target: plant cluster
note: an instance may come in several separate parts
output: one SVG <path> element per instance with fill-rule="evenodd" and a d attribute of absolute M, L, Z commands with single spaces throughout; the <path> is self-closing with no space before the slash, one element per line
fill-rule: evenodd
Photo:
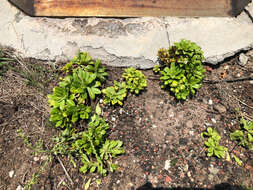
<path fill-rule="evenodd" d="M 59 82 L 58 86 L 53 89 L 53 94 L 48 95 L 49 102 L 51 109 L 50 121 L 54 122 L 57 127 L 61 127 L 63 130 L 59 137 L 55 137 L 56 144 L 52 150 L 53 154 L 67 155 L 71 158 L 71 162 L 75 165 L 74 157 L 80 157 L 83 165 L 79 170 L 84 173 L 88 172 L 88 171 L 92 173 L 96 171 L 103 176 L 107 174 L 107 170 L 113 172 L 117 167 L 117 165 L 113 164 L 112 159 L 118 155 L 124 153 L 124 149 L 122 147 L 122 142 L 118 140 L 108 140 L 107 137 L 108 137 L 107 133 L 109 126 L 101 116 L 101 108 L 97 105 L 95 114 L 91 117 L 90 116 L 92 112 L 91 104 L 102 91 L 101 85 L 105 80 L 107 73 L 99 60 L 93 61 L 88 54 L 79 52 L 78 56 L 64 66 L 62 70 L 66 72 L 67 76 Z M 85 131 L 78 131 L 75 127 L 79 121 L 84 119 L 89 120 L 88 127 Z"/>
<path fill-rule="evenodd" d="M 240 145 L 251 150 L 252 150 L 253 146 L 253 123 L 252 121 L 248 121 L 243 118 L 242 117 L 240 121 L 241 127 L 239 130 L 237 130 L 230 134 L 231 141 L 232 140 L 234 140 L 239 142 L 239 146 Z"/>
<path fill-rule="evenodd" d="M 104 95 L 104 103 L 107 104 L 111 104 L 113 105 L 118 104 L 122 106 L 125 98 L 127 96 L 128 90 L 132 93 L 139 94 L 147 85 L 146 76 L 140 71 L 132 67 L 125 69 L 125 71 L 122 75 L 122 78 L 127 82 L 120 82 L 114 81 L 114 85 L 102 90 L 102 91 Z"/>
<path fill-rule="evenodd" d="M 178 43 L 173 43 L 175 44 L 167 49 L 160 49 L 158 52 L 158 58 L 160 65 L 156 65 L 152 70 L 156 73 L 160 73 L 161 77 L 160 78 L 162 84 L 161 88 L 168 88 L 174 93 L 176 98 L 180 100 L 181 99 L 185 100 L 189 94 L 195 95 L 196 89 L 200 89 L 204 75 L 205 70 L 202 64 L 204 59 L 203 52 L 199 46 L 195 43 L 188 40 L 183 39 Z"/>
<path fill-rule="evenodd" d="M 127 87 L 131 93 L 139 94 L 140 91 L 144 90 L 147 86 L 146 76 L 140 71 L 135 69 L 136 68 L 131 67 L 129 69 L 128 67 L 122 75 L 122 79 L 123 78 L 125 79 L 127 83 Z"/>
<path fill-rule="evenodd" d="M 125 82 L 121 82 L 114 81 L 114 85 L 106 88 L 102 90 L 103 94 L 105 95 L 104 99 L 104 103 L 106 104 L 110 104 L 111 103 L 113 105 L 118 104 L 122 106 L 123 105 L 123 101 L 124 99 L 127 95 L 127 87 Z"/>
<path fill-rule="evenodd" d="M 201 133 L 202 138 L 203 137 L 205 136 L 209 138 L 207 139 L 209 140 L 205 141 L 205 145 L 208 147 L 207 152 L 207 156 L 212 157 L 210 156 L 215 156 L 219 158 L 225 158 L 226 152 L 227 152 L 227 148 L 219 144 L 221 138 L 216 130 L 209 127 L 208 127 L 206 132 Z"/>

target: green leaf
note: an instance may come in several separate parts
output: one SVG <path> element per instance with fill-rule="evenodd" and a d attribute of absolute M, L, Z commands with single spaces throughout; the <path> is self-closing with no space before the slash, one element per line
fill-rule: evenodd
<path fill-rule="evenodd" d="M 96 106 L 96 113 L 97 115 L 101 115 L 102 111 L 98 103 Z"/>
<path fill-rule="evenodd" d="M 237 164 L 240 166 L 242 165 L 242 161 L 236 156 L 233 154 L 233 157 Z"/>

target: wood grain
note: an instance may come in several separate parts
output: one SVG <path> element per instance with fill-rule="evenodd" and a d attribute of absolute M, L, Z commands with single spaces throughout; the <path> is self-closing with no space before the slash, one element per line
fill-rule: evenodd
<path fill-rule="evenodd" d="M 33 16 L 90 16 L 113 17 L 125 17 L 148 16 L 224 16 L 233 15 L 236 9 L 234 6 L 236 6 L 239 4 L 235 1 L 245 2 L 251 0 L 9 0 L 14 4 L 23 10 L 27 13 Z"/>

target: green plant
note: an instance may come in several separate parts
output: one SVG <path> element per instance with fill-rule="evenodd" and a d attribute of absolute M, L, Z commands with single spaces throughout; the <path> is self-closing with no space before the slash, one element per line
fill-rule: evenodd
<path fill-rule="evenodd" d="M 91 110 L 90 106 L 87 106 L 90 100 L 94 100 L 97 94 L 100 94 L 101 92 L 99 88 L 102 84 L 96 80 L 96 75 L 88 72 L 81 68 L 76 68 L 71 75 L 67 75 L 60 83 L 59 81 L 59 86 L 53 89 L 53 94 L 49 95 L 48 96 L 51 109 L 50 121 L 55 122 L 57 127 L 61 126 L 63 128 L 67 127 L 71 127 L 73 123 L 76 123 L 80 119 L 88 119 L 90 114 Z"/>
<path fill-rule="evenodd" d="M 226 152 L 227 152 L 227 148 L 219 144 L 221 138 L 216 130 L 209 127 L 208 127 L 206 132 L 201 133 L 202 138 L 203 137 L 205 136 L 209 138 L 207 139 L 209 140 L 205 141 L 205 145 L 208 147 L 207 152 L 207 156 L 212 157 L 210 156 L 215 156 L 219 158 L 225 158 Z"/>
<path fill-rule="evenodd" d="M 96 61 L 93 61 L 91 57 L 85 52 L 80 52 L 79 51 L 78 56 L 75 57 L 61 69 L 67 73 L 71 72 L 76 69 L 74 68 L 82 67 L 83 69 L 91 74 L 94 74 L 99 81 L 103 82 L 105 81 L 108 74 L 105 70 L 105 66 L 104 68 L 101 64 L 101 61 L 97 59 Z"/>
<path fill-rule="evenodd" d="M 237 130 L 230 134 L 231 141 L 232 140 L 234 140 L 239 142 L 239 146 L 240 145 L 247 148 L 251 150 L 253 147 L 253 123 L 252 121 L 248 121 L 243 118 L 242 117 L 240 121 L 241 127 L 239 130 Z"/>
<path fill-rule="evenodd" d="M 104 99 L 104 103 L 107 104 L 111 103 L 113 105 L 117 104 L 122 105 L 123 105 L 123 101 L 127 94 L 127 87 L 125 82 L 119 83 L 121 82 L 114 81 L 114 86 L 107 87 L 107 88 L 102 90 L 102 94 L 103 93 L 105 97 Z"/>
<path fill-rule="evenodd" d="M 160 66 L 156 65 L 153 69 L 154 72 L 157 73 L 159 72 L 161 76 L 162 88 L 168 88 L 174 93 L 176 98 L 185 100 L 189 94 L 196 94 L 196 89 L 200 89 L 204 75 L 205 70 L 202 64 L 202 62 L 204 59 L 203 53 L 200 47 L 195 43 L 188 40 L 183 39 L 178 43 L 173 43 L 175 44 L 167 49 L 160 49 L 158 52 L 158 59 L 160 63 Z"/>
<path fill-rule="evenodd" d="M 127 84 L 127 88 L 129 89 L 131 93 L 139 94 L 140 91 L 144 89 L 147 85 L 146 77 L 141 71 L 134 69 L 136 68 L 131 67 L 124 70 L 126 71 L 122 74 L 122 78 L 124 78 L 126 80 Z"/>

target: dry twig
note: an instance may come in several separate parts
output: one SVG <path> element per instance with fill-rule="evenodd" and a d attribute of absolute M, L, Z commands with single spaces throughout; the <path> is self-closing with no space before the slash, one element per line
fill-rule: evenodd
<path fill-rule="evenodd" d="M 71 184 L 72 185 L 74 185 L 74 183 L 67 171 L 65 167 L 62 162 L 58 156 L 56 156 L 57 159 L 60 163 L 67 177 Z"/>

